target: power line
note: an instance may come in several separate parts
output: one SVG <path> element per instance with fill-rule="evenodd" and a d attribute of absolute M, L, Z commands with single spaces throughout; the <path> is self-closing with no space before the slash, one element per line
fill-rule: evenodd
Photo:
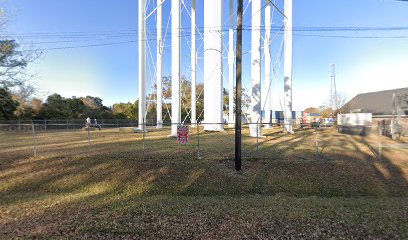
<path fill-rule="evenodd" d="M 323 35 L 303 34 L 294 34 L 294 36 L 301 37 L 310 37 L 329 38 L 333 38 L 352 39 L 408 39 L 408 36 L 352 36 L 330 35 Z M 130 43 L 135 43 L 139 41 L 137 40 L 128 40 L 130 41 L 112 42 L 96 44 L 81 45 L 75 46 L 68 46 L 54 47 L 35 49 L 39 51 L 60 50 L 85 48 L 98 47 L 105 46 L 118 45 Z M 30 50 L 26 50 L 24 51 L 28 51 Z"/>
<path fill-rule="evenodd" d="M 22 33 L 8 34 L 8 36 L 13 37 L 38 38 L 44 37 L 49 38 L 59 38 L 70 37 L 74 38 L 89 37 L 130 36 L 137 36 L 137 30 L 124 30 L 122 31 L 115 31 L 93 32 L 42 32 Z M 331 26 L 332 27 L 310 26 L 295 26 L 292 31 L 315 31 L 319 32 L 336 31 L 397 31 L 404 31 L 408 30 L 408 26 L 377 27 L 347 27 L 341 26 L 337 27 Z M 249 25 L 243 25 L 243 29 L 258 30 L 264 30 L 265 26 L 256 29 Z M 219 27 L 214 26 L 212 27 L 197 27 L 198 30 L 209 30 L 219 28 Z M 270 30 L 279 30 L 280 27 L 272 26 Z M 191 28 L 189 27 L 182 27 L 185 33 Z M 149 31 L 152 32 L 156 31 L 156 28 L 148 28 Z M 224 27 L 221 31 L 227 31 L 230 29 L 228 27 Z M 163 30 L 165 29 L 163 26 Z"/>
<path fill-rule="evenodd" d="M 338 35 L 327 35 L 309 34 L 293 34 L 294 36 L 309 37 L 329 38 L 334 38 L 353 39 L 406 39 L 408 38 L 408 34 L 406 37 L 405 35 L 399 36 L 356 36 Z"/>
<path fill-rule="evenodd" d="M 408 30 L 408 27 L 389 27 L 385 28 L 373 27 L 355 27 L 357 28 L 343 27 L 332 28 L 322 27 L 301 27 L 303 28 L 293 29 L 293 32 L 348 32 L 346 31 L 353 32 L 357 32 L 380 31 L 403 31 Z M 115 38 L 132 37 L 133 39 L 137 39 L 137 33 L 131 33 L 133 34 L 127 33 L 129 34 L 118 34 L 96 35 L 59 35 L 47 36 L 47 39 L 53 38 L 68 39 L 72 38 L 73 39 L 95 39 L 95 40 L 107 38 Z M 264 31 L 265 29 L 264 27 L 256 28 L 256 29 L 250 26 L 243 27 L 243 31 Z M 283 32 L 283 28 L 275 26 L 268 29 L 274 31 Z M 183 34 L 178 37 L 185 36 L 191 36 L 191 31 L 183 30 Z M 16 35 L 14 36 L 24 38 L 28 39 L 31 37 L 20 35 L 20 36 Z M 230 30 L 227 28 L 220 30 L 223 32 L 227 32 Z M 156 39 L 150 38 L 147 40 L 154 40 Z M 148 31 L 153 33 L 152 31 Z"/>
<path fill-rule="evenodd" d="M 97 44 L 93 44 L 77 46 L 71 46 L 55 47 L 39 49 L 36 50 L 40 51 L 55 50 L 73 49 L 84 48 L 96 47 L 105 46 L 116 45 L 130 43 L 134 43 L 138 42 L 135 40 L 131 40 L 133 41 L 114 42 L 106 43 Z"/>
<path fill-rule="evenodd" d="M 66 32 L 48 33 L 44 32 L 40 33 L 30 33 L 20 35 L 16 34 L 12 35 L 13 36 L 25 39 L 35 38 L 40 39 L 56 39 L 53 41 L 33 41 L 32 44 L 42 44 L 75 43 L 94 41 L 108 41 L 108 42 L 71 46 L 45 47 L 38 50 L 56 50 L 82 48 L 104 46 L 125 44 L 128 43 L 134 43 L 140 41 L 149 41 L 156 40 L 156 38 L 152 37 L 144 39 L 138 39 L 137 33 L 133 30 L 123 30 L 121 31 L 87 32 Z M 407 39 L 408 35 L 380 35 L 382 36 L 374 35 L 357 36 L 355 35 L 340 35 L 308 34 L 304 34 L 307 32 L 320 32 L 324 33 L 345 32 L 355 33 L 360 32 L 385 32 L 404 31 L 408 30 L 408 27 L 404 26 L 392 27 L 323 27 L 304 26 L 300 27 L 294 27 L 293 31 L 295 36 L 300 37 L 338 38 L 347 39 Z M 250 26 L 243 26 L 242 31 L 264 31 L 265 27 L 256 28 L 256 29 Z M 178 37 L 190 37 L 192 34 L 189 27 L 188 29 L 182 31 Z M 273 26 L 270 30 L 274 31 L 277 35 L 283 33 L 283 29 L 279 26 Z M 220 30 L 224 33 L 229 32 L 228 28 Z M 131 39 L 127 41 L 116 41 L 121 39 Z M 174 37 L 169 35 L 164 37 L 164 39 Z M 201 37 L 200 33 L 196 33 L 197 37 Z M 206 30 L 202 26 L 201 29 Z M 152 31 L 156 31 L 155 27 Z"/>

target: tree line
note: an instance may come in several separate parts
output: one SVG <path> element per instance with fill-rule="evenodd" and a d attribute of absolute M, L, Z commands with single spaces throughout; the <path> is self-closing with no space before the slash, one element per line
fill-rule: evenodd
<path fill-rule="evenodd" d="M 0 35 L 0 120 L 27 119 L 83 119 L 88 117 L 93 118 L 112 118 L 138 120 L 138 101 L 125 103 L 117 103 L 110 107 L 103 105 L 103 101 L 101 98 L 92 96 L 67 98 L 55 93 L 48 96 L 44 102 L 36 96 L 37 89 L 32 77 L 27 71 L 27 66 L 39 58 L 42 53 L 37 51 L 21 51 L 18 43 L 14 40 L 6 39 L 2 41 Z M 181 76 L 181 116 L 183 121 L 188 123 L 191 122 L 190 115 L 192 101 L 196 101 L 196 109 L 198 122 L 204 120 L 204 84 L 196 84 L 196 91 L 197 95 L 195 100 L 191 100 L 191 83 L 185 76 Z M 164 122 L 171 122 L 171 76 L 165 76 L 162 80 L 163 104 L 162 114 Z M 155 121 L 157 116 L 156 107 L 156 98 L 157 86 L 155 85 L 152 93 L 148 94 L 146 98 L 147 105 L 146 118 L 147 121 Z M 243 89 L 243 108 L 248 109 L 250 101 L 247 89 Z M 224 87 L 224 110 L 228 110 L 228 92 Z"/>
<path fill-rule="evenodd" d="M 48 96 L 44 102 L 40 99 L 35 97 L 37 90 L 30 76 L 26 71 L 27 65 L 36 60 L 42 54 L 30 52 L 29 54 L 19 50 L 19 46 L 17 42 L 13 40 L 0 40 L 0 120 L 27 119 L 84 119 L 88 117 L 95 118 L 112 118 L 138 120 L 138 101 L 125 103 L 117 103 L 110 107 L 104 105 L 101 98 L 92 96 L 67 98 L 55 93 Z M 184 76 L 181 77 L 181 116 L 183 121 L 187 122 L 191 122 L 190 115 L 192 98 L 191 100 L 191 82 Z M 165 76 L 162 80 L 163 104 L 162 114 L 164 122 L 171 122 L 171 76 Z M 155 85 L 152 93 L 148 94 L 146 98 L 147 105 L 146 118 L 147 121 L 155 121 L 157 116 L 156 107 L 156 98 L 157 86 Z M 196 85 L 196 106 L 197 118 L 200 122 L 204 117 L 204 85 L 202 83 Z M 224 110 L 228 109 L 228 92 L 224 88 Z M 244 104 L 249 105 L 249 96 L 244 93 Z"/>
<path fill-rule="evenodd" d="M 27 71 L 27 66 L 40 58 L 43 53 L 39 51 L 32 50 L 28 51 L 22 51 L 17 41 L 0 35 L 0 120 L 27 119 L 83 119 L 88 117 L 93 118 L 114 118 L 138 120 L 138 101 L 125 103 L 117 103 L 110 107 L 103 105 L 103 101 L 101 98 L 92 96 L 80 97 L 64 97 L 56 93 L 50 95 L 43 101 L 36 96 L 37 90 L 33 76 Z M 181 116 L 183 121 L 190 122 L 191 101 L 196 101 L 196 105 L 197 119 L 200 121 L 204 119 L 204 84 L 196 84 L 196 91 L 197 95 L 195 100 L 191 100 L 191 82 L 184 76 L 181 77 Z M 162 78 L 163 106 L 162 114 L 164 122 L 171 122 L 171 76 L 166 76 Z M 156 107 L 156 98 L 157 86 L 154 86 L 152 93 L 148 94 L 146 98 L 147 105 L 146 118 L 147 121 L 155 121 L 157 116 Z M 243 89 L 243 108 L 248 108 L 250 100 L 246 89 Z M 228 91 L 224 88 L 224 110 L 228 110 Z M 5 27 L 4 19 L 0 19 L 0 30 Z"/>
<path fill-rule="evenodd" d="M 112 118 L 138 120 L 138 115 L 139 101 L 123 103 L 117 103 L 109 107 L 104 105 L 101 98 L 92 96 L 67 98 L 55 93 L 48 96 L 44 102 L 38 98 L 31 96 L 35 91 L 29 87 L 25 86 L 20 86 L 15 90 L 10 90 L 5 87 L 0 87 L 0 120 L 25 119 L 84 119 L 88 117 L 95 118 L 103 118 L 107 119 Z M 191 83 L 184 75 L 181 80 L 181 114 L 182 120 L 188 123 L 191 122 Z M 162 81 L 163 103 L 162 115 L 164 122 L 171 122 L 171 76 L 165 76 Z M 153 92 L 147 95 L 146 100 L 146 121 L 155 121 L 157 118 L 156 97 L 157 87 L 155 84 Z M 196 85 L 196 105 L 197 119 L 200 121 L 204 119 L 204 87 L 202 83 Z M 224 110 L 228 110 L 228 92 L 224 88 Z M 247 99 L 244 103 L 249 105 L 249 97 L 246 93 L 243 98 Z"/>
<path fill-rule="evenodd" d="M 112 118 L 138 120 L 138 109 L 139 101 L 123 103 L 117 103 L 110 107 L 104 105 L 102 98 L 90 96 L 82 97 L 73 97 L 67 98 L 55 93 L 48 96 L 44 102 L 40 99 L 33 96 L 35 92 L 35 87 L 27 82 L 18 82 L 4 81 L 0 86 L 0 120 L 27 119 L 84 119 L 88 117 L 95 118 L 103 118 L 107 119 Z M 190 122 L 191 98 L 191 84 L 186 77 L 182 77 L 181 86 L 181 98 L 182 106 L 181 113 L 183 121 Z M 171 122 L 171 77 L 166 75 L 163 79 L 163 110 L 162 114 L 164 122 Z M 156 107 L 156 96 L 157 86 L 154 86 L 154 92 L 147 95 L 146 100 L 147 104 L 146 119 L 150 121 L 155 121 L 157 116 Z M 197 96 L 197 101 L 196 106 L 199 120 L 203 120 L 204 99 L 203 84 L 196 85 Z"/>

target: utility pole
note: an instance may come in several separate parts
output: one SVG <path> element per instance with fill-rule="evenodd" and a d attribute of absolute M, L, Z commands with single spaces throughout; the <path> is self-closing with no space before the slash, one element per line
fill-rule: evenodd
<path fill-rule="evenodd" d="M 241 122 L 241 117 L 242 83 L 242 26 L 243 4 L 243 0 L 238 0 L 237 21 L 237 34 L 236 57 L 236 106 L 235 129 L 235 171 L 241 171 L 242 151 L 241 147 L 242 143 Z"/>

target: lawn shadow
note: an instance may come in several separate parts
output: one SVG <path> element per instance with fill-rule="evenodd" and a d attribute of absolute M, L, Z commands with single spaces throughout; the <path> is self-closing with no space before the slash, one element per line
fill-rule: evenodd
<path fill-rule="evenodd" d="M 153 134 L 145 140 L 147 153 L 142 155 L 141 139 L 131 135 L 122 135 L 116 139 L 107 136 L 96 139 L 91 154 L 70 155 L 70 151 L 74 151 L 75 146 L 65 147 L 66 156 L 56 158 L 52 155 L 36 159 L 12 159 L 0 167 L 0 179 L 2 183 L 0 190 L 0 207 L 13 210 L 4 213 L 5 229 L 12 229 L 16 226 L 27 226 L 26 232 L 36 232 L 36 226 L 28 224 L 35 219 L 48 231 L 55 230 L 55 220 L 67 213 L 75 215 L 70 221 L 76 221 L 88 213 L 74 210 L 83 207 L 93 209 L 107 208 L 120 209 L 144 203 L 140 198 L 147 197 L 153 201 L 160 201 L 160 196 L 187 196 L 191 197 L 212 196 L 251 196 L 255 194 L 269 196 L 282 194 L 303 197 L 315 196 L 324 197 L 407 197 L 408 185 L 402 164 L 393 159 L 391 150 L 386 150 L 381 162 L 376 160 L 375 149 L 371 141 L 365 138 L 335 134 L 329 131 L 320 131 L 322 141 L 331 141 L 324 153 L 325 158 L 316 158 L 313 146 L 314 130 L 309 130 L 293 135 L 286 135 L 272 141 L 266 139 L 258 144 L 263 153 L 251 158 L 244 158 L 242 173 L 235 173 L 233 157 L 227 154 L 220 156 L 220 152 L 233 149 L 233 139 L 223 139 L 224 133 L 207 133 L 203 135 L 205 150 L 204 159 L 195 160 L 194 145 L 184 146 L 176 144 L 174 139 L 159 136 L 155 139 Z M 247 138 L 247 147 L 254 147 L 254 139 Z"/>

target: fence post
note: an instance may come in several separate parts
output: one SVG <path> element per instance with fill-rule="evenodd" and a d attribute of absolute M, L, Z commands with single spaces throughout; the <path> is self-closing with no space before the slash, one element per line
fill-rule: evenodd
<path fill-rule="evenodd" d="M 315 139 L 316 153 L 316 157 L 318 158 L 320 154 L 319 153 L 318 138 L 318 131 L 316 126 L 315 128 Z"/>
<path fill-rule="evenodd" d="M 18 129 L 20 132 L 21 128 L 21 123 L 19 118 L 18 120 Z"/>
<path fill-rule="evenodd" d="M 118 119 L 116 118 L 117 128 L 119 128 Z M 143 126 L 144 126 L 144 123 L 143 123 Z M 143 120 L 144 120 L 144 119 Z M 144 122 L 144 121 L 143 121 Z"/>
<path fill-rule="evenodd" d="M 46 132 L 47 130 L 47 120 L 44 120 L 44 126 L 45 124 L 44 128 Z"/>
<path fill-rule="evenodd" d="M 87 125 L 86 128 L 87 126 L 87 131 L 88 145 L 88 154 L 89 152 L 91 147 L 90 138 L 90 126 L 88 123 Z"/>
<path fill-rule="evenodd" d="M 30 122 L 32 122 L 31 127 L 32 125 L 33 139 L 33 149 L 34 157 L 38 156 L 37 155 L 36 146 L 36 133 L 35 126 L 33 121 Z"/>
<path fill-rule="evenodd" d="M 66 128 L 68 132 L 69 129 L 68 120 L 66 120 Z"/>
<path fill-rule="evenodd" d="M 198 120 L 196 124 L 197 130 L 197 159 L 199 160 L 201 159 L 200 152 L 200 136 L 199 123 Z"/>
<path fill-rule="evenodd" d="M 382 160 L 382 143 L 381 141 L 382 131 L 383 126 L 380 121 L 378 124 L 379 133 L 378 131 L 378 156 L 380 163 Z"/>
<path fill-rule="evenodd" d="M 142 146 L 143 152 L 142 159 L 144 162 L 145 154 L 145 127 L 146 129 L 145 123 L 145 119 L 143 116 L 142 123 Z"/>
<path fill-rule="evenodd" d="M 259 119 L 256 123 L 256 134 L 257 132 L 256 139 L 256 151 L 258 154 L 259 144 L 259 134 L 258 123 Z"/>

